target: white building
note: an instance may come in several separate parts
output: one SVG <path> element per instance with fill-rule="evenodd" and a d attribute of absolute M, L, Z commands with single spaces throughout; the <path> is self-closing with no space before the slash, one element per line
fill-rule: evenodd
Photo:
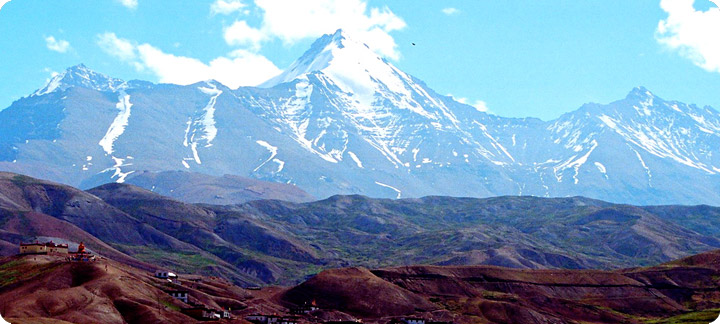
<path fill-rule="evenodd" d="M 177 290 L 179 291 L 169 291 L 168 294 L 173 297 L 187 304 L 188 302 L 188 291 L 181 291 Z"/>

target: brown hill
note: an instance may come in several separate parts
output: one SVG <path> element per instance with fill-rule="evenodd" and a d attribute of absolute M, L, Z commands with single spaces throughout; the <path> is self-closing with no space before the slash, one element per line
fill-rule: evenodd
<path fill-rule="evenodd" d="M 302 284 L 283 293 L 280 299 L 287 303 L 298 303 L 312 299 L 321 306 L 348 313 L 371 322 L 383 322 L 398 316 L 412 316 L 463 323 L 708 323 L 720 315 L 720 251 L 713 251 L 654 267 L 609 271 L 583 270 L 535 270 L 513 269 L 490 266 L 416 266 L 392 268 L 369 271 L 361 269 L 328 270 Z"/>
<path fill-rule="evenodd" d="M 419 295 L 376 276 L 368 270 L 363 268 L 345 268 L 325 271 L 285 293 L 284 299 L 292 304 L 303 304 L 303 302 L 314 300 L 325 308 L 342 310 L 360 317 L 372 317 L 395 316 L 435 310 L 440 308 Z"/>
<path fill-rule="evenodd" d="M 221 276 L 244 286 L 271 284 L 293 285 L 324 269 L 346 267 L 381 268 L 414 264 L 457 265 L 489 265 L 529 269 L 614 269 L 652 265 L 694 254 L 720 248 L 720 227 L 714 225 L 720 208 L 676 206 L 639 207 L 613 204 L 580 197 L 548 199 L 533 197 L 500 197 L 484 199 L 444 197 L 392 200 L 353 196 L 336 196 L 310 203 L 296 203 L 273 200 L 262 200 L 226 206 L 187 203 L 132 185 L 111 183 L 85 191 L 16 174 L 0 173 L 0 253 L 13 254 L 19 241 L 49 238 L 77 243 L 95 237 L 118 251 L 141 261 L 169 267 L 179 271 Z M 87 233 L 86 238 L 59 236 L 74 230 L 60 227 L 54 230 L 46 225 L 56 220 Z M 49 216 L 28 218 L 29 212 Z M 108 249 L 93 243 L 91 249 Z"/>
<path fill-rule="evenodd" d="M 211 233 L 202 236 L 206 219 L 214 217 L 213 213 L 198 207 L 162 197 L 137 187 L 127 186 L 128 191 L 134 190 L 152 195 L 151 199 L 138 199 L 132 206 L 145 203 L 151 206 L 161 198 L 180 208 L 170 209 L 155 219 L 153 214 L 131 215 L 109 204 L 93 194 L 64 185 L 12 173 L 0 172 L 0 243 L 0 249 L 8 256 L 17 252 L 17 243 L 44 238 L 76 244 L 81 241 L 86 241 L 90 249 L 117 260 L 137 265 L 150 263 L 163 265 L 181 271 L 198 271 L 205 274 L 221 275 L 237 282 L 256 284 L 260 282 L 255 270 L 243 271 L 219 257 L 182 239 L 189 237 L 199 240 L 212 242 L 216 237 Z M 245 260 L 250 259 L 243 254 L 236 254 L 235 258 Z M 117 191 L 118 200 L 123 198 L 122 192 Z M 202 216 L 193 221 L 191 217 Z M 263 269 L 262 265 L 255 268 Z M 181 236 L 178 232 L 186 234 Z"/>
<path fill-rule="evenodd" d="M 162 196 L 142 188 L 131 185 L 111 183 L 87 191 L 137 219 L 169 235 L 204 251 L 212 251 L 215 255 L 231 264 L 239 272 L 248 274 L 266 283 L 275 282 L 296 266 L 287 263 L 304 262 L 315 264 L 319 262 L 316 252 L 306 243 L 276 231 L 271 226 L 240 214 L 228 215 L 218 215 L 214 210 Z M 291 262 L 281 262 L 286 258 Z M 280 264 L 286 267 L 281 269 Z"/>
<path fill-rule="evenodd" d="M 328 270 L 293 288 L 270 287 L 259 290 L 243 290 L 222 279 L 181 275 L 181 287 L 153 277 L 152 273 L 106 259 L 90 263 L 68 262 L 61 258 L 48 256 L 23 256 L 0 259 L 0 313 L 13 323 L 114 323 L 195 323 L 178 310 L 189 305 L 170 297 L 166 291 L 180 288 L 189 292 L 190 301 L 211 307 L 232 309 L 235 319 L 227 322 L 241 322 L 246 315 L 258 313 L 283 315 L 289 312 L 288 308 L 313 301 L 322 309 L 301 317 L 303 322 L 313 323 L 328 320 L 362 319 L 366 323 L 388 323 L 392 318 L 413 317 L 460 323 L 708 323 L 720 315 L 720 251 L 713 251 L 653 267 L 608 271 L 582 270 L 538 270 L 514 269 L 489 266 L 414 266 L 369 270 L 361 268 L 348 268 Z M 200 282 L 186 280 L 200 278 Z"/>
<path fill-rule="evenodd" d="M 165 280 L 152 277 L 152 273 L 106 259 L 93 262 L 69 262 L 60 257 L 46 256 L 21 256 L 0 259 L 0 310 L 5 318 L 13 323 L 56 323 L 47 319 L 59 320 L 75 323 L 195 323 L 195 320 L 178 311 L 191 306 L 171 297 L 166 291 L 177 289 L 188 290 L 190 302 L 199 303 L 214 309 L 241 309 L 246 307 L 243 301 L 250 297 L 245 291 L 224 281 L 205 277 L 201 283 L 197 283 L 181 279 L 183 286 L 172 285 Z"/>

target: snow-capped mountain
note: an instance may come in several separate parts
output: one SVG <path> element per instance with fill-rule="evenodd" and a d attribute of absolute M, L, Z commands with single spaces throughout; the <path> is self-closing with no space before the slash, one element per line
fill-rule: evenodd
<path fill-rule="evenodd" d="M 711 108 L 663 100 L 643 88 L 634 89 L 626 98 L 607 105 L 588 104 L 553 121 L 507 118 L 490 115 L 434 92 L 421 81 L 400 70 L 342 31 L 319 38 L 308 51 L 283 73 L 258 87 L 243 87 L 233 90 L 213 80 L 185 86 L 113 79 L 78 65 L 54 77 L 46 87 L 0 111 L 0 169 L 87 187 L 111 181 L 122 182 L 129 174 L 141 170 L 186 170 L 215 175 L 232 174 L 294 184 L 319 198 L 342 192 L 394 198 L 430 195 L 481 196 L 525 194 L 543 196 L 581 195 L 618 202 L 644 203 L 720 203 L 720 114 Z"/>
<path fill-rule="evenodd" d="M 125 84 L 123 80 L 112 78 L 88 69 L 85 65 L 81 64 L 70 68 L 64 72 L 53 76 L 45 87 L 36 91 L 32 96 L 39 96 L 51 93 L 57 91 L 63 91 L 70 87 L 83 87 L 93 89 L 99 91 L 114 91 L 121 90 Z"/>

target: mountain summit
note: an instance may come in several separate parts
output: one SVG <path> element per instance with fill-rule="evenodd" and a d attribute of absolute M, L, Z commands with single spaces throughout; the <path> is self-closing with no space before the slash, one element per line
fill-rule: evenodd
<path fill-rule="evenodd" d="M 607 104 L 587 104 L 552 121 L 506 118 L 487 114 L 435 92 L 419 80 L 402 71 L 342 30 L 319 38 L 308 51 L 281 74 L 259 87 L 242 87 L 234 91 L 216 82 L 202 82 L 185 86 L 121 81 L 77 65 L 54 77 L 46 87 L 0 111 L 0 169 L 22 173 L 84 187 L 123 181 L 134 172 L 183 170 L 219 176 L 229 174 L 296 185 L 319 198 L 341 193 L 395 198 L 443 195 L 483 197 L 501 195 L 569 196 L 582 195 L 615 202 L 643 204 L 700 203 L 720 205 L 720 114 L 714 109 L 665 100 L 641 87 L 632 90 L 626 98 Z"/>
<path fill-rule="evenodd" d="M 307 74 L 314 72 L 320 72 L 331 79 L 343 92 L 355 94 L 361 102 L 369 106 L 374 102 L 373 94 L 385 88 L 393 92 L 405 92 L 409 91 L 404 86 L 405 80 L 410 79 L 407 75 L 379 56 L 366 45 L 354 39 L 346 32 L 340 29 L 333 34 L 327 34 L 315 41 L 309 49 L 284 72 L 261 85 L 261 87 L 271 87 L 281 83 L 285 83 L 300 78 L 307 78 Z"/>
<path fill-rule="evenodd" d="M 51 79 L 45 87 L 36 91 L 32 96 L 38 96 L 50 93 L 59 90 L 61 91 L 71 87 L 83 87 L 99 91 L 115 91 L 120 89 L 125 82 L 119 79 L 111 78 L 103 74 L 94 71 L 88 68 L 83 63 L 69 68 L 65 71 L 54 76 Z"/>

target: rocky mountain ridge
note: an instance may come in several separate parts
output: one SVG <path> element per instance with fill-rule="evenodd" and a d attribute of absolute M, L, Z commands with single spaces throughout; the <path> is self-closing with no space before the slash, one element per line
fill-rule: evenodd
<path fill-rule="evenodd" d="M 434 92 L 425 83 L 400 70 L 343 32 L 322 36 L 288 70 L 259 87 L 243 87 L 233 90 L 213 80 L 186 86 L 119 80 L 93 71 L 80 64 L 53 78 L 48 86 L 0 111 L 0 169 L 44 178 L 88 189 L 107 182 L 123 182 L 133 173 L 183 170 L 216 176 L 233 175 L 295 185 L 318 199 L 338 194 L 360 194 L 375 197 L 400 198 L 433 195 L 484 197 L 503 195 L 529 195 L 547 197 L 586 196 L 613 202 L 639 204 L 720 204 L 720 114 L 715 110 L 663 99 L 641 87 L 632 90 L 627 97 L 609 104 L 587 104 L 552 121 L 498 117 Z"/>

